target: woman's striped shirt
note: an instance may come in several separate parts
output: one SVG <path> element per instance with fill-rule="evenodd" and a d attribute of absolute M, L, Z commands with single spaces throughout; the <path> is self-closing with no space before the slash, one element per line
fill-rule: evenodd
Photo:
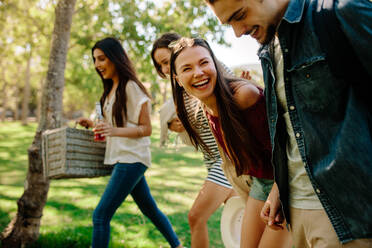
<path fill-rule="evenodd" d="M 210 150 L 211 154 L 210 154 L 201 147 L 203 154 L 203 159 L 208 171 L 207 180 L 217 184 L 228 188 L 232 188 L 232 187 L 225 176 L 223 171 L 221 167 L 222 161 L 219 152 L 217 144 L 213 135 L 209 127 L 208 122 L 203 112 L 202 108 L 198 105 L 198 101 L 184 92 L 184 99 L 186 111 L 188 114 L 189 119 L 197 132 L 198 132 L 201 138 Z"/>

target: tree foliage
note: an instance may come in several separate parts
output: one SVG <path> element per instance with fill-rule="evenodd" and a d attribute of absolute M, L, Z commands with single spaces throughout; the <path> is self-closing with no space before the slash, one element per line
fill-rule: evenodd
<path fill-rule="evenodd" d="M 168 83 L 158 77 L 153 67 L 150 57 L 150 53 L 153 41 L 163 33 L 173 31 L 185 36 L 198 36 L 214 40 L 220 43 L 224 43 L 223 36 L 224 30 L 222 26 L 218 25 L 217 20 L 209 11 L 203 2 L 199 0 L 99 0 L 82 0 L 77 2 L 72 26 L 70 43 L 65 74 L 66 84 L 64 95 L 64 111 L 66 116 L 71 118 L 76 111 L 81 110 L 87 112 L 92 109 L 95 101 L 99 98 L 102 88 L 100 80 L 94 69 L 91 56 L 91 48 L 96 41 L 107 36 L 113 36 L 121 40 L 135 66 L 141 80 L 151 86 L 151 91 L 155 105 L 162 102 L 161 92 L 165 91 Z M 0 89 L 7 89 L 8 99 L 7 106 L 15 111 L 20 107 L 20 98 L 24 86 L 27 60 L 32 55 L 32 62 L 30 75 L 31 89 L 30 107 L 33 112 L 36 108 L 38 95 L 41 88 L 40 83 L 45 76 L 50 46 L 54 10 L 56 2 L 48 0 L 22 0 L 16 1 L 0 0 L 0 65 L 10 65 L 0 69 Z M 6 107 L 4 103 L 0 102 L 0 107 Z"/>
<path fill-rule="evenodd" d="M 163 33 L 173 31 L 185 36 L 207 36 L 223 44 L 223 28 L 217 23 L 217 19 L 209 13 L 203 2 L 194 0 L 190 1 L 181 0 L 173 1 L 156 1 L 122 0 L 96 1 L 88 0 L 78 4 L 72 29 L 70 50 L 68 59 L 66 93 L 80 91 L 79 93 L 66 96 L 65 106 L 73 107 L 68 102 L 80 105 L 77 109 L 83 109 L 87 110 L 92 107 L 94 101 L 98 98 L 101 91 L 101 84 L 92 65 L 91 48 L 96 41 L 107 36 L 113 36 L 121 40 L 135 66 L 141 80 L 150 84 L 155 103 L 161 102 L 160 90 L 166 85 L 164 81 L 160 80 L 153 67 L 150 57 L 150 53 L 153 41 Z M 75 101 L 83 95 L 86 102 Z"/>
<path fill-rule="evenodd" d="M 21 1 L 0 1 L 0 65 L 2 65 L 0 70 L 0 88 L 3 88 L 6 93 L 6 103 L 1 103 L 3 108 L 11 109 L 16 113 L 20 107 L 20 103 L 23 96 L 23 89 L 25 84 L 27 73 L 26 67 L 29 60 L 32 61 L 30 74 L 31 90 L 30 105 L 34 111 L 36 104 L 37 92 L 41 90 L 39 86 L 40 78 L 45 76 L 50 36 L 52 25 L 50 24 L 53 13 L 49 5 L 40 5 L 38 1 L 32 0 L 23 0 Z"/>
<path fill-rule="evenodd" d="M 76 0 L 59 0 L 55 10 L 55 19 L 53 27 L 53 32 L 45 85 L 43 90 L 41 116 L 38 127 L 33 142 L 28 150 L 28 168 L 23 195 L 17 201 L 18 210 L 16 214 L 5 229 L 0 236 L 1 242 L 1 246 L 5 248 L 19 248 L 24 247 L 28 244 L 36 241 L 39 235 L 39 230 L 43 213 L 43 209 L 45 205 L 49 188 L 49 180 L 43 176 L 41 140 L 42 132 L 48 129 L 54 129 L 62 126 L 62 98 L 64 86 L 64 74 L 73 13 Z M 28 64 L 28 75 L 30 64 Z M 31 42 L 34 40 L 27 40 Z"/>

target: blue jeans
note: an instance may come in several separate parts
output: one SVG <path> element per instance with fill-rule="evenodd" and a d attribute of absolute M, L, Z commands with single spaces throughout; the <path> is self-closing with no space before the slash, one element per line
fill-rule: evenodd
<path fill-rule="evenodd" d="M 249 196 L 257 200 L 263 201 L 265 202 L 272 188 L 272 187 L 274 180 L 269 179 L 265 179 L 254 177 L 252 177 L 252 183 L 251 188 L 249 194 Z"/>
<path fill-rule="evenodd" d="M 93 229 L 92 248 L 103 248 L 108 247 L 110 232 L 110 222 L 115 212 L 128 195 L 131 194 L 138 207 L 145 216 L 147 216 L 167 240 L 171 247 L 177 247 L 180 243 L 168 219 L 158 208 L 151 194 L 144 175 L 147 167 L 141 163 L 123 164 L 125 163 L 117 163 L 114 167 L 111 177 L 98 205 L 94 211 L 93 216 Z"/>

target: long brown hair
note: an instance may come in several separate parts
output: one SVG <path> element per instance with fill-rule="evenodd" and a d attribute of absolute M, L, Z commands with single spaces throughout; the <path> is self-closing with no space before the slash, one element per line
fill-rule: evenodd
<path fill-rule="evenodd" d="M 119 127 L 123 127 L 126 125 L 127 115 L 127 105 L 126 107 L 127 98 L 125 89 L 128 82 L 130 80 L 134 81 L 149 98 L 150 96 L 146 89 L 140 81 L 137 76 L 134 68 L 130 60 L 120 42 L 116 38 L 108 37 L 99 41 L 94 45 L 92 49 L 92 55 L 94 63 L 95 59 L 93 55 L 94 50 L 98 49 L 102 50 L 105 55 L 114 65 L 119 77 L 119 84 L 116 90 L 115 95 L 115 102 L 113 105 L 112 116 L 116 126 Z M 103 84 L 104 91 L 100 99 L 101 106 L 103 106 L 106 99 L 113 86 L 113 82 L 112 79 L 104 79 L 100 72 L 96 69 L 102 80 Z"/>
<path fill-rule="evenodd" d="M 232 83 L 239 81 L 243 81 L 243 79 L 233 78 L 224 76 L 210 47 L 205 40 L 197 38 L 181 38 L 177 43 L 173 45 L 170 63 L 172 87 L 173 97 L 177 107 L 177 114 L 189 135 L 191 140 L 195 146 L 200 146 L 206 149 L 207 147 L 198 133 L 194 129 L 187 114 L 183 96 L 184 92 L 184 88 L 179 86 L 176 78 L 175 61 L 180 53 L 187 47 L 201 46 L 208 50 L 216 67 L 217 74 L 215 87 L 213 92 L 216 98 L 218 113 L 218 117 L 224 136 L 228 152 L 235 166 L 236 170 L 238 176 L 242 174 L 247 174 L 251 168 L 253 168 L 260 164 L 260 149 L 259 144 L 253 133 L 254 131 L 247 127 L 241 111 L 234 99 Z"/>
<path fill-rule="evenodd" d="M 155 59 L 155 53 L 157 49 L 164 48 L 169 49 L 169 44 L 176 41 L 182 37 L 179 34 L 170 32 L 169 33 L 165 33 L 161 35 L 158 39 L 157 38 L 153 44 L 153 46 L 151 52 L 151 57 L 154 65 L 157 72 L 162 78 L 166 78 L 166 76 L 162 71 L 161 69 L 161 65 L 157 63 L 157 62 Z"/>

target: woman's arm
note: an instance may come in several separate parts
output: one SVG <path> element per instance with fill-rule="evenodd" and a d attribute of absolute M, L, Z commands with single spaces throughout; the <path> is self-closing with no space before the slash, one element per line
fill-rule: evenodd
<path fill-rule="evenodd" d="M 239 81 L 237 82 L 233 82 L 232 85 L 233 90 L 234 94 L 234 99 L 237 103 L 240 109 L 243 110 L 248 108 L 256 103 L 260 96 L 260 94 L 259 90 L 254 84 L 243 81 Z"/>
<path fill-rule="evenodd" d="M 99 123 L 93 130 L 94 132 L 103 134 L 105 136 L 115 136 L 119 137 L 138 138 L 148 136 L 150 136 L 152 132 L 150 114 L 148 110 L 148 102 L 146 102 L 142 105 L 139 119 L 139 123 L 137 127 L 113 127 L 107 123 Z"/>

